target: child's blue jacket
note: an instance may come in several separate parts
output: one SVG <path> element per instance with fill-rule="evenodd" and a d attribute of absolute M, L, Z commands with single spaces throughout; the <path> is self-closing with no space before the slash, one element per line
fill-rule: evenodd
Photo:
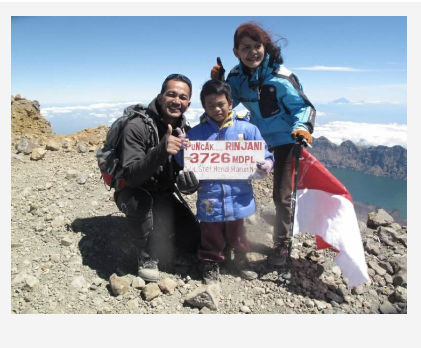
<path fill-rule="evenodd" d="M 197 219 L 201 221 L 210 222 L 215 222 L 230 221 L 245 218 L 252 215 L 256 211 L 256 206 L 251 181 L 247 180 L 200 180 L 197 203 Z M 234 111 L 231 112 L 220 130 L 216 123 L 205 114 L 201 118 L 201 122 L 190 130 L 187 134 L 189 141 L 206 140 L 210 141 L 221 140 L 238 140 L 242 137 L 246 140 L 263 140 L 259 130 L 244 118 L 237 117 Z M 265 143 L 265 158 L 274 161 L 273 155 L 269 151 Z"/>

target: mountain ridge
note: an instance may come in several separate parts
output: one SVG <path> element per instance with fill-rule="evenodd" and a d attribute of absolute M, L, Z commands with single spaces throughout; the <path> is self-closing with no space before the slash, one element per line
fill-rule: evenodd
<path fill-rule="evenodd" d="M 313 138 L 313 147 L 307 150 L 318 159 L 324 166 L 360 171 L 371 175 L 403 180 L 407 180 L 407 150 L 400 145 L 396 145 L 392 147 L 382 146 L 384 145 L 364 147 L 359 146 L 348 140 L 338 145 L 335 144 L 325 137 Z"/>

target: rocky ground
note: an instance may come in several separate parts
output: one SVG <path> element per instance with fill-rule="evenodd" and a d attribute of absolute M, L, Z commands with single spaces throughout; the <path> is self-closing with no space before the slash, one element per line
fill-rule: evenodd
<path fill-rule="evenodd" d="M 62 138 L 57 146 L 42 146 L 42 151 L 36 155 L 26 155 L 12 147 L 11 166 L 11 312 L 16 314 L 35 313 L 181 313 L 191 314 L 206 313 L 368 313 L 407 313 L 407 228 L 397 223 L 382 210 L 373 215 L 367 228 L 367 216 L 359 221 L 370 278 L 370 283 L 350 289 L 334 261 L 334 252 L 328 250 L 316 251 L 314 237 L 303 232 L 295 238 L 292 256 L 293 281 L 287 286 L 277 285 L 277 270 L 267 264 L 266 258 L 272 246 L 273 211 L 271 178 L 255 183 L 255 193 L 259 211 L 246 222 L 252 250 L 248 257 L 254 269 L 259 275 L 258 279 L 251 281 L 242 280 L 229 264 L 222 266 L 222 281 L 218 287 L 204 287 L 201 281 L 201 265 L 194 255 L 186 254 L 174 261 L 161 264 L 161 282 L 146 284 L 136 276 L 136 263 L 133 249 L 126 231 L 124 218 L 114 205 L 112 192 L 107 191 L 100 178 L 92 147 L 66 143 Z M 186 198 L 193 208 L 195 194 Z"/>

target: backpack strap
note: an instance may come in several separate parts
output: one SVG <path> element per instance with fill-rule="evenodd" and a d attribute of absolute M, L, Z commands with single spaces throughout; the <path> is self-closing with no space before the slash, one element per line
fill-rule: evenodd
<path fill-rule="evenodd" d="M 316 110 L 314 106 L 303 92 L 302 87 L 297 76 L 288 69 L 282 65 L 279 68 L 272 72 L 274 76 L 288 80 L 301 96 L 305 103 L 307 105 L 311 108 L 309 113 L 308 119 L 305 123 L 309 129 L 310 133 L 313 132 L 316 114 Z"/>

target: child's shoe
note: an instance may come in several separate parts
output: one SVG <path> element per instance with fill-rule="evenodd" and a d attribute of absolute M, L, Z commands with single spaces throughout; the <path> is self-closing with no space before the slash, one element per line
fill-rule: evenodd
<path fill-rule="evenodd" d="M 209 285 L 210 284 L 214 284 L 219 282 L 219 264 L 216 262 L 209 261 L 205 261 L 204 267 L 202 275 L 205 284 Z"/>

